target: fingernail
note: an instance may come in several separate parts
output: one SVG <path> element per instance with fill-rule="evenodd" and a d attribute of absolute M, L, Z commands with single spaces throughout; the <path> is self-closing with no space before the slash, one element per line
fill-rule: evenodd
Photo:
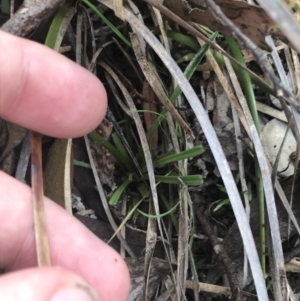
<path fill-rule="evenodd" d="M 70 300 L 75 301 L 98 301 L 98 299 L 97 295 L 95 291 L 89 287 L 80 284 L 74 287 L 71 287 L 63 288 L 55 293 L 50 300 L 51 301 L 66 301 Z"/>

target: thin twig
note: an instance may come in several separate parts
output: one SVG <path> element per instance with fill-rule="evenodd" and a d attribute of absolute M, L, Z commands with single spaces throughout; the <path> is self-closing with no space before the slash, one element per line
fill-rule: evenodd
<path fill-rule="evenodd" d="M 63 0 L 48 0 L 44 1 L 34 0 L 24 0 L 23 4 L 18 10 L 1 28 L 3 30 L 15 35 L 24 37 L 29 35 L 33 30 L 37 28 L 42 21 L 46 18 L 65 1 Z"/>

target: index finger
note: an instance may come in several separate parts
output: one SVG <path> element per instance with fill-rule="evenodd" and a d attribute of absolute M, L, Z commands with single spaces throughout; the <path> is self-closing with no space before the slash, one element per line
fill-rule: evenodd
<path fill-rule="evenodd" d="M 82 136 L 96 127 L 104 117 L 107 104 L 106 92 L 101 82 L 92 74 L 83 68 L 59 54 L 40 44 L 13 36 L 0 30 L 0 117 L 29 129 L 48 135 L 63 138 Z"/>

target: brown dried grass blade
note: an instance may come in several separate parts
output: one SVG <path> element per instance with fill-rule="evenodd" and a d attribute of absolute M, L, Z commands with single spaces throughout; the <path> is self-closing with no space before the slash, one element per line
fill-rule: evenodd
<path fill-rule="evenodd" d="M 42 168 L 42 164 L 41 141 L 42 137 L 41 134 L 31 131 L 31 169 L 32 191 L 33 212 L 34 218 L 35 235 L 38 266 L 51 266 L 50 257 L 49 243 L 46 224 L 46 216 L 44 206 L 43 181 Z"/>

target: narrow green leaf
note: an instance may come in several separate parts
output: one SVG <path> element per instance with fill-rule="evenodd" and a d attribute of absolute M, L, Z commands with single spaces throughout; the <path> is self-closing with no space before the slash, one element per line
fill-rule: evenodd
<path fill-rule="evenodd" d="M 91 169 L 91 165 L 88 163 L 82 161 L 74 160 L 73 159 L 73 164 L 76 166 L 78 166 L 86 168 Z"/>
<path fill-rule="evenodd" d="M 203 147 L 201 146 L 196 146 L 196 147 L 186 150 L 176 154 L 172 154 L 170 155 L 164 156 L 155 161 L 154 162 L 154 167 L 160 167 L 165 165 L 169 163 L 175 162 L 186 159 L 195 157 L 203 153 Z"/>
<path fill-rule="evenodd" d="M 222 192 L 226 193 L 227 195 L 227 191 L 224 185 L 216 184 L 217 188 Z"/>
<path fill-rule="evenodd" d="M 130 174 L 128 179 L 120 186 L 117 188 L 111 197 L 109 201 L 109 204 L 112 205 L 116 205 L 118 202 L 122 194 L 128 185 L 133 181 L 132 176 L 132 174 Z"/>
<path fill-rule="evenodd" d="M 177 154 L 174 153 L 174 151 L 169 152 L 160 158 L 153 162 L 153 164 L 154 168 L 161 167 L 169 163 L 177 162 L 181 160 L 185 160 L 186 159 L 195 157 L 199 155 L 203 152 L 203 147 L 201 146 L 197 146 L 193 148 L 185 151 L 183 151 Z M 142 171 L 144 174 L 147 170 L 146 166 L 143 166 Z"/>
<path fill-rule="evenodd" d="M 143 197 L 142 199 L 137 202 L 136 204 L 130 211 L 123 220 L 122 222 L 112 236 L 107 243 L 108 245 L 111 241 L 119 232 L 129 219 L 136 210 L 137 208 L 144 199 Z"/>
<path fill-rule="evenodd" d="M 226 205 L 230 204 L 230 200 L 229 199 L 225 199 L 221 201 L 217 204 L 217 205 L 213 210 L 213 212 L 215 212 L 225 205 Z"/>
<path fill-rule="evenodd" d="M 130 168 L 129 170 L 132 172 L 135 170 L 133 163 L 132 165 L 132 160 L 129 155 L 120 138 L 116 133 L 113 133 L 112 136 L 112 138 L 116 147 L 116 148 L 120 154 L 121 157 L 124 158 L 124 159 Z"/>
<path fill-rule="evenodd" d="M 179 200 L 176 205 L 172 208 L 166 212 L 158 215 L 151 215 L 144 212 L 138 209 L 137 210 L 140 214 L 146 217 L 151 218 L 160 218 L 168 215 L 176 209 L 180 203 Z"/>
<path fill-rule="evenodd" d="M 180 185 L 178 184 L 183 184 L 191 186 L 197 186 L 202 185 L 203 181 L 203 180 L 202 176 L 198 175 L 179 176 L 164 176 L 156 175 L 155 178 L 157 182 L 163 182 L 161 183 Z"/>
<path fill-rule="evenodd" d="M 200 46 L 197 40 L 191 37 L 181 33 L 169 30 L 167 30 L 167 36 L 172 39 L 179 42 L 180 43 L 189 47 L 195 51 L 198 51 L 200 47 Z"/>
<path fill-rule="evenodd" d="M 1 0 L 0 3 L 1 3 L 0 6 L 1 10 L 3 14 L 8 14 L 9 16 L 10 12 L 10 0 Z"/>
<path fill-rule="evenodd" d="M 61 6 L 53 19 L 53 20 L 50 27 L 45 41 L 45 45 L 53 49 L 55 45 L 58 33 L 59 33 L 60 27 L 63 20 L 68 10 L 72 5 L 72 1 L 70 0 L 68 1 L 67 1 Z"/>
<path fill-rule="evenodd" d="M 128 170 L 130 170 L 130 166 L 128 162 L 121 154 L 118 150 L 118 149 L 114 147 L 111 143 L 106 140 L 94 131 L 90 133 L 89 132 L 89 137 L 97 141 L 109 151 L 115 158 L 122 167 Z"/>

